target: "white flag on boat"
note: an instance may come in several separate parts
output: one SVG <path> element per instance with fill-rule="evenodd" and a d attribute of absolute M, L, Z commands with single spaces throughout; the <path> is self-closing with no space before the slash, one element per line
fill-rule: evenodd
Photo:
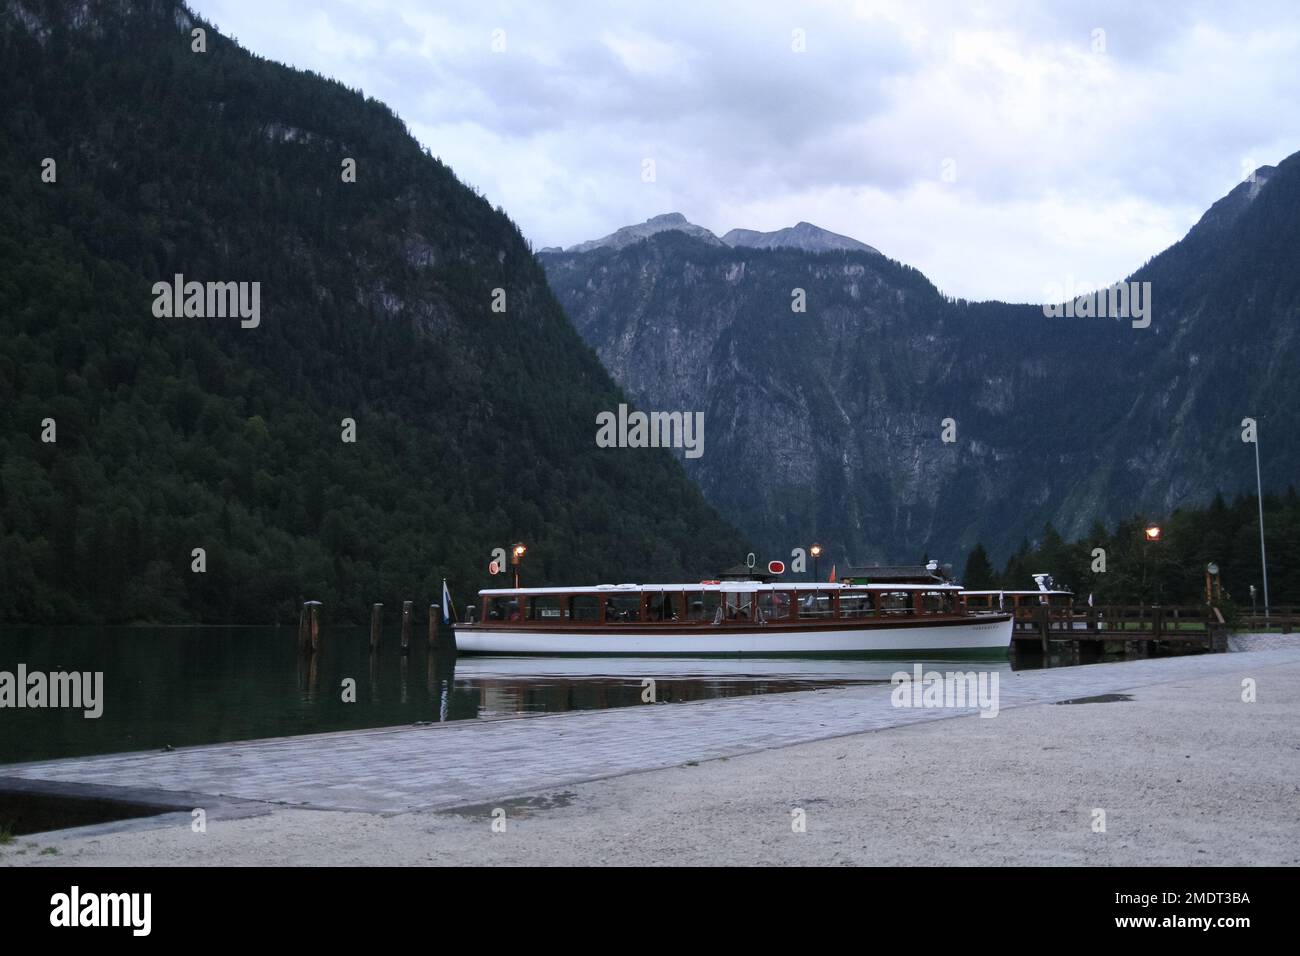
<path fill-rule="evenodd" d="M 442 615 L 444 623 L 449 623 L 450 619 L 451 605 L 451 601 L 446 580 L 444 577 L 442 592 Z"/>

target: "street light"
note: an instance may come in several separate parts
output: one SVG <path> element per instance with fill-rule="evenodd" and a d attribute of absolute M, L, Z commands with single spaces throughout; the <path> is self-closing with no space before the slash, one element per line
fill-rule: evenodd
<path fill-rule="evenodd" d="M 1216 562 L 1211 561 L 1205 568 L 1206 604 L 1210 605 L 1214 603 L 1214 597 L 1217 593 L 1221 602 L 1221 590 L 1218 579 L 1220 569 Z"/>
<path fill-rule="evenodd" d="M 1263 508 L 1258 436 L 1258 424 L 1253 422 L 1254 426 L 1251 436 L 1251 442 L 1254 446 L 1255 460 L 1257 476 L 1257 499 L 1259 518 L 1261 557 L 1261 565 L 1264 603 L 1265 607 L 1264 613 L 1266 625 L 1269 617 L 1269 600 L 1265 544 Z"/>
<path fill-rule="evenodd" d="M 514 568 L 514 586 L 517 590 L 520 586 L 520 567 L 522 559 L 527 549 L 523 543 L 517 543 L 512 549 L 511 563 Z"/>
<path fill-rule="evenodd" d="M 814 581 L 820 582 L 819 571 L 819 559 L 822 552 L 822 547 L 818 544 L 814 543 L 810 549 L 810 553 L 813 557 L 814 561 Z"/>
<path fill-rule="evenodd" d="M 1155 524 L 1145 527 L 1143 532 L 1145 541 L 1153 545 L 1159 541 L 1161 536 L 1161 528 Z M 1149 549 L 1143 548 L 1142 572 L 1143 578 L 1141 592 L 1146 597 L 1146 584 L 1147 570 L 1149 562 Z M 1154 594 L 1151 596 L 1153 603 L 1156 603 Z"/>

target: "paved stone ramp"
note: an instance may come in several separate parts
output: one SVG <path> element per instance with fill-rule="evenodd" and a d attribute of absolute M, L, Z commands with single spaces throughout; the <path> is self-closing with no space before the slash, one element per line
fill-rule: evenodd
<path fill-rule="evenodd" d="M 974 716 L 977 710 L 894 708 L 889 685 L 870 685 L 812 691 L 549 715 L 530 718 L 365 730 L 204 746 L 179 750 L 77 758 L 0 767 L 0 776 L 73 784 L 84 783 L 152 791 L 179 791 L 304 807 L 390 812 L 481 803 L 544 788 L 937 719 Z M 1300 663 L 1300 646 L 1283 649 L 1143 660 L 1001 674 L 1000 709 L 1120 692 L 1148 685 L 1219 675 L 1233 680 L 1265 667 Z M 976 670 L 978 663 L 936 665 L 934 669 Z"/>

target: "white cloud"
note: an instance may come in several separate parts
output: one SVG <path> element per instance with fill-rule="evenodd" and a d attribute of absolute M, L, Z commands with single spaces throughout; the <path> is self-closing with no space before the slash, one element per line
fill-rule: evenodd
<path fill-rule="evenodd" d="M 1115 280 L 1182 236 L 1199 214 L 1243 176 L 1242 162 L 1275 163 L 1300 147 L 1300 130 L 1286 124 L 1300 95 L 1300 17 L 1289 0 L 1254 3 L 1137 4 L 1116 0 L 1076 7 L 1015 0 L 969 5 L 926 0 L 707 4 L 679 0 L 625 7 L 596 2 L 535 5 L 458 0 L 433 5 L 395 0 L 322 0 L 303 18 L 289 0 L 195 0 L 196 8 L 259 54 L 331 76 L 389 103 L 433 152 L 512 215 L 537 246 L 573 244 L 661 212 L 678 211 L 720 233 L 736 226 L 771 230 L 803 219 L 856 237 L 922 270 L 947 294 L 1034 302 L 1048 282 Z M 657 182 L 641 182 L 641 161 L 656 159 Z M 506 52 L 490 50 L 494 29 L 505 30 Z M 804 30 L 806 53 L 792 48 L 793 30 Z M 940 177 L 946 159 L 957 178 Z"/>

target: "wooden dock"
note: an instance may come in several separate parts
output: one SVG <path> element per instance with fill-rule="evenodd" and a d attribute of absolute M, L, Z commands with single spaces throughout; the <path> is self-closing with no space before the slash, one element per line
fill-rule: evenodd
<path fill-rule="evenodd" d="M 1148 653 L 1155 648 L 1178 650 L 1198 649 L 1209 652 L 1226 651 L 1229 630 L 1220 608 L 1209 605 L 1173 606 L 1112 605 L 1078 608 L 1055 606 L 1032 605 L 1015 608 L 1013 640 L 1018 649 L 1037 646 L 1046 654 L 1057 644 L 1095 645 L 1100 642 L 1115 642 L 1140 653 Z M 1238 630 L 1252 631 L 1276 628 L 1288 634 L 1300 623 L 1300 608 L 1273 608 L 1267 618 L 1262 614 L 1241 617 L 1236 624 Z"/>

